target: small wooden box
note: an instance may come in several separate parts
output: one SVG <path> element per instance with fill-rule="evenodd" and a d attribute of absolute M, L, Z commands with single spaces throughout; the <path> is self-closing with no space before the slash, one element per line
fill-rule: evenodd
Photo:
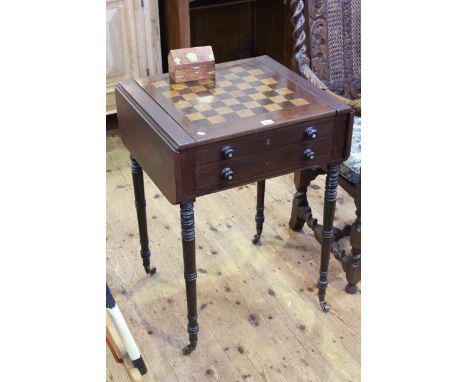
<path fill-rule="evenodd" d="M 215 79 L 215 62 L 213 52 L 211 46 L 205 46 L 203 47 L 195 47 L 172 50 L 169 53 L 168 58 L 169 76 L 173 82 L 178 83 L 203 79 Z"/>

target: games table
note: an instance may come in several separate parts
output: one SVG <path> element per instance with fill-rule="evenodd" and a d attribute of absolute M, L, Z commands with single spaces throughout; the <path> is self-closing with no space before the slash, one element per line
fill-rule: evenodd
<path fill-rule="evenodd" d="M 325 298 L 331 242 L 333 237 L 333 222 L 340 163 L 349 157 L 353 122 L 353 110 L 287 68 L 267 56 L 261 56 L 216 65 L 216 78 L 176 84 L 171 82 L 167 74 L 159 76 L 121 82 L 116 88 L 118 124 L 122 141 L 131 153 L 132 171 L 143 264 L 147 273 L 153 274 L 156 269 L 150 265 L 150 252 L 146 220 L 143 169 L 170 202 L 180 206 L 184 268 L 188 315 L 189 344 L 182 351 L 189 355 L 197 346 L 199 326 L 197 313 L 194 202 L 197 197 L 257 181 L 257 232 L 253 241 L 258 242 L 262 231 L 265 179 L 309 168 L 320 168 L 327 172 L 326 179 L 323 228 L 321 238 L 321 260 L 318 297 L 323 310 L 329 311 Z"/>

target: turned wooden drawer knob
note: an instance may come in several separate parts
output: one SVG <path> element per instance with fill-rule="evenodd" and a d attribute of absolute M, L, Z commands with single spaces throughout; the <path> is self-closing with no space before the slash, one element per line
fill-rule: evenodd
<path fill-rule="evenodd" d="M 304 156 L 305 158 L 310 160 L 314 159 L 315 155 L 315 151 L 314 153 L 311 149 L 306 149 L 304 152 Z"/>
<path fill-rule="evenodd" d="M 234 151 L 234 149 L 230 146 L 226 146 L 222 148 L 222 153 L 224 157 L 224 158 L 228 159 L 233 157 Z"/>
<path fill-rule="evenodd" d="M 317 136 L 317 131 L 316 129 L 312 127 L 309 127 L 305 129 L 304 134 L 307 139 L 315 139 Z"/>
<path fill-rule="evenodd" d="M 232 180 L 234 175 L 234 173 L 232 169 L 228 167 L 227 167 L 222 170 L 221 175 L 225 180 Z"/>

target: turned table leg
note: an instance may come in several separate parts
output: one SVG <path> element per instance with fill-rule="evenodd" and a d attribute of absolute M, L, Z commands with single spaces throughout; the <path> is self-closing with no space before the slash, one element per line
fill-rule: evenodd
<path fill-rule="evenodd" d="M 325 299 L 326 289 L 328 285 L 328 269 L 331 247 L 333 239 L 333 224 L 336 202 L 337 191 L 339 172 L 339 164 L 329 164 L 327 167 L 324 202 L 323 226 L 321 236 L 322 240 L 321 247 L 321 256 L 320 273 L 318 284 L 318 295 L 320 304 L 324 312 L 328 312 L 329 308 Z"/>
<path fill-rule="evenodd" d="M 144 185 L 142 168 L 132 155 L 130 156 L 131 162 L 131 166 L 135 199 L 135 205 L 137 213 L 138 224 L 141 249 L 140 254 L 142 258 L 144 270 L 151 275 L 156 272 L 156 268 L 150 266 L 150 259 L 151 253 L 149 247 L 149 242 L 147 229 L 146 206 Z"/>
<path fill-rule="evenodd" d="M 255 221 L 256 221 L 256 234 L 251 241 L 256 245 L 259 241 L 262 233 L 264 220 L 265 220 L 264 215 L 264 206 L 265 186 L 265 180 L 257 182 L 257 201 Z"/>
<path fill-rule="evenodd" d="M 359 179 L 356 185 L 356 194 L 354 200 L 356 207 L 356 219 L 351 227 L 350 239 L 351 247 L 351 259 L 346 272 L 346 276 L 348 283 L 345 288 L 346 292 L 353 294 L 357 293 L 358 289 L 356 284 L 361 281 L 361 181 Z"/>
<path fill-rule="evenodd" d="M 199 326 L 198 327 L 197 304 L 196 281 L 197 277 L 196 264 L 195 241 L 194 213 L 193 208 L 193 202 L 182 202 L 180 206 L 181 230 L 183 250 L 184 270 L 184 275 L 186 286 L 186 295 L 188 316 L 187 314 L 188 322 L 187 329 L 189 336 L 189 344 L 183 348 L 183 354 L 187 355 L 196 349 L 197 345 Z"/>

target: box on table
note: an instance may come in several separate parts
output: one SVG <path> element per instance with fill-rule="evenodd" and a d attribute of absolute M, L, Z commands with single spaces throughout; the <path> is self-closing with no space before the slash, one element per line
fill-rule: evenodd
<path fill-rule="evenodd" d="M 168 59 L 169 75 L 172 81 L 176 83 L 179 83 L 204 79 L 215 79 L 215 62 L 213 52 L 211 46 L 204 46 L 202 47 L 195 47 L 172 50 L 169 52 Z"/>

